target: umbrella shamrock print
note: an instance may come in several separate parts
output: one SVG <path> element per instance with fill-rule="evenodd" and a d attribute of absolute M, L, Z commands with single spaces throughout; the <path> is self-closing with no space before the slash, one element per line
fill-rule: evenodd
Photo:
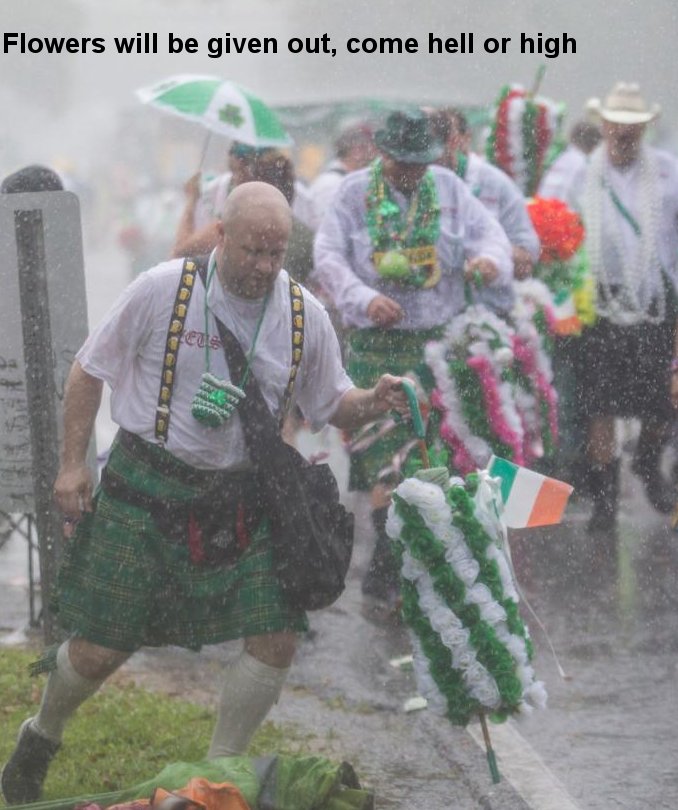
<path fill-rule="evenodd" d="M 255 95 L 233 82 L 210 76 L 188 75 L 178 75 L 159 82 L 149 87 L 137 90 L 136 95 L 141 101 L 165 112 L 199 123 L 210 131 L 254 147 L 284 147 L 292 145 L 292 139 L 283 127 L 274 111 Z"/>

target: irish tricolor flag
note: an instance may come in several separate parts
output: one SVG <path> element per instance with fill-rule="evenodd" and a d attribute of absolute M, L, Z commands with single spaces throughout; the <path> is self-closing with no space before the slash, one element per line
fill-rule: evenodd
<path fill-rule="evenodd" d="M 492 456 L 488 466 L 489 475 L 501 478 L 501 495 L 505 510 L 501 516 L 505 525 L 511 528 L 520 528 L 541 526 L 560 523 L 562 516 L 573 487 L 558 480 L 546 477 L 530 470 L 516 465 L 502 458 Z"/>
<path fill-rule="evenodd" d="M 557 335 L 562 336 L 575 335 L 580 333 L 582 329 L 582 323 L 577 313 L 574 299 L 571 293 L 568 292 L 560 301 L 558 296 L 556 296 L 553 307 L 554 319 L 554 330 Z"/>

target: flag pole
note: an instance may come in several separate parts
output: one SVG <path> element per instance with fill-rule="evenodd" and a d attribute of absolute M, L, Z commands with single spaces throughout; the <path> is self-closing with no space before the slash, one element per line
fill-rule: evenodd
<path fill-rule="evenodd" d="M 547 65 L 543 64 L 538 67 L 533 85 L 531 89 L 528 93 L 528 97 L 531 99 L 534 99 L 539 91 L 542 82 L 546 71 L 546 66 Z"/>
<path fill-rule="evenodd" d="M 495 754 L 492 745 L 484 711 L 480 711 L 479 716 L 483 737 L 486 749 L 486 754 L 489 768 L 493 783 L 496 784 L 501 781 L 501 776 L 499 772 Z"/>

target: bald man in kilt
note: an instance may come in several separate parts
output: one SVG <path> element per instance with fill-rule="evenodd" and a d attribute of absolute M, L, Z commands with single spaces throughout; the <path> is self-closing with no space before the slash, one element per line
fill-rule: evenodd
<path fill-rule="evenodd" d="M 64 447 L 54 495 L 64 514 L 67 540 L 56 596 L 59 621 L 69 636 L 49 661 L 49 676 L 38 713 L 22 724 L 16 748 L 2 771 L 0 785 L 7 804 L 37 802 L 50 763 L 60 747 L 64 727 L 77 708 L 140 646 L 179 645 L 197 651 L 202 645 L 244 638 L 243 651 L 227 665 L 208 758 L 241 754 L 279 695 L 293 658 L 298 633 L 308 628 L 305 613 L 287 604 L 276 575 L 269 524 L 260 502 L 239 414 L 248 406 L 231 377 L 214 317 L 218 317 L 240 342 L 270 413 L 279 418 L 287 406 L 298 406 L 316 430 L 328 423 L 352 429 L 394 408 L 407 410 L 399 379 L 384 374 L 370 390 L 357 389 L 343 370 L 337 338 L 324 308 L 282 269 L 293 217 L 281 192 L 266 183 L 245 183 L 229 194 L 219 225 L 219 243 L 207 261 L 175 259 L 152 268 L 130 285 L 79 351 L 68 380 L 64 408 Z M 84 459 L 105 383 L 110 384 L 112 417 L 120 427 L 96 493 Z M 293 347 L 300 311 L 304 321 L 304 349 L 299 355 Z M 228 391 L 230 399 L 210 394 Z"/>

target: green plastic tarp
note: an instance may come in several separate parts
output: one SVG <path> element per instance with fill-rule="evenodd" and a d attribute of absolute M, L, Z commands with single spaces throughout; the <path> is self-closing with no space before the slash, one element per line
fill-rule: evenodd
<path fill-rule="evenodd" d="M 181 789 L 192 777 L 203 777 L 213 782 L 230 782 L 238 787 L 252 810 L 374 810 L 374 798 L 372 793 L 362 789 L 352 766 L 346 762 L 338 764 L 317 756 L 297 757 L 276 755 L 261 758 L 231 757 L 191 763 L 180 762 L 169 764 L 153 778 L 124 790 L 94 795 L 47 801 L 14 807 L 24 810 L 70 810 L 77 805 L 94 804 L 104 807 L 141 798 L 149 798 L 156 787 L 171 791 Z"/>

